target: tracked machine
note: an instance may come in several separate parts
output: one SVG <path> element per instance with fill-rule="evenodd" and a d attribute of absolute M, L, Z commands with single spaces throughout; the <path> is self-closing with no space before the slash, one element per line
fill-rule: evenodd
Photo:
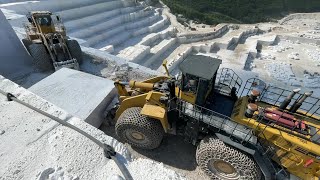
<path fill-rule="evenodd" d="M 320 175 L 320 99 L 312 96 L 312 92 L 301 94 L 299 89 L 290 91 L 269 85 L 258 79 L 253 78 L 243 83 L 239 76 L 230 69 L 225 68 L 218 70 L 222 60 L 204 56 L 190 56 L 180 64 L 181 75 L 176 77 L 170 77 L 164 61 L 164 66 L 167 72 L 167 76 L 159 76 L 140 82 L 133 81 L 127 82 L 116 81 L 115 85 L 118 90 L 120 102 L 115 115 L 117 121 L 115 126 L 116 134 L 124 141 L 136 147 L 146 149 L 154 149 L 160 145 L 165 133 L 180 135 L 184 136 L 185 140 L 197 146 L 196 157 L 197 163 L 205 173 L 213 179 L 289 179 L 293 177 L 304 179 L 317 179 Z"/>
<path fill-rule="evenodd" d="M 22 41 L 29 54 L 33 57 L 35 66 L 41 71 L 46 71 L 54 69 L 57 70 L 63 67 L 65 67 L 79 70 L 79 65 L 82 61 L 82 52 L 79 43 L 75 40 L 69 39 L 66 35 L 66 30 L 63 24 L 61 19 L 59 15 L 54 15 L 50 12 L 46 11 L 31 11 L 27 16 L 29 23 L 25 24 L 25 29 L 27 38 L 23 39 Z"/>

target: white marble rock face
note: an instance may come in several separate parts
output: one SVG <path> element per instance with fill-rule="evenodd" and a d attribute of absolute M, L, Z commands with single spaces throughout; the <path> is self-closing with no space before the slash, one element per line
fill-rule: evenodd
<path fill-rule="evenodd" d="M 84 120 L 91 125 L 98 128 L 102 123 L 103 119 L 104 111 L 112 101 L 116 94 L 114 86 L 114 82 L 110 80 L 75 70 L 66 68 L 62 68 L 46 78 L 37 83 L 29 88 L 30 91 L 49 101 L 72 114 L 73 116 L 78 117 Z"/>

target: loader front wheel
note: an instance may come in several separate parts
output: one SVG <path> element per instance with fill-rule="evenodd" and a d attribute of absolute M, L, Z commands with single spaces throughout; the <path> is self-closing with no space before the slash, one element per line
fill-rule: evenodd
<path fill-rule="evenodd" d="M 22 42 L 28 52 L 29 52 L 29 47 L 32 43 L 32 41 L 28 39 L 22 39 Z"/>
<path fill-rule="evenodd" d="M 261 179 L 261 172 L 259 168 L 253 160 L 249 156 L 238 150 L 234 148 L 230 147 L 226 145 L 220 140 L 211 136 L 210 138 L 206 138 L 201 141 L 197 149 L 196 154 L 196 159 L 197 163 L 206 174 L 212 179 L 222 179 L 231 180 L 244 179 L 257 180 Z"/>
<path fill-rule="evenodd" d="M 42 44 L 31 44 L 29 47 L 29 52 L 32 57 L 33 57 L 35 66 L 41 71 L 48 71 L 53 69 L 53 65 L 49 55 L 47 51 L 46 50 L 45 46 Z"/>
<path fill-rule="evenodd" d="M 67 40 L 67 45 L 69 49 L 71 56 L 77 60 L 79 64 L 81 64 L 83 60 L 83 57 L 81 48 L 79 44 L 76 40 Z"/>
<path fill-rule="evenodd" d="M 131 107 L 133 108 L 126 109 L 120 116 L 115 126 L 116 134 L 124 141 L 132 146 L 144 149 L 155 149 L 160 145 L 163 138 L 164 132 L 163 128 L 159 120 L 153 119 L 146 116 L 140 114 L 142 107 Z"/>

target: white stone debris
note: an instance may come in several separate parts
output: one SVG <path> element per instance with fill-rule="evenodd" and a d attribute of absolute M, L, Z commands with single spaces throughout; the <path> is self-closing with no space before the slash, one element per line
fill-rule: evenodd
<path fill-rule="evenodd" d="M 305 87 L 310 88 L 320 88 L 320 74 L 318 73 L 311 74 L 307 72 L 305 72 L 304 77 L 304 81 L 303 79 L 304 85 Z"/>
<path fill-rule="evenodd" d="M 320 66 L 320 49 L 313 50 L 307 49 L 303 49 L 308 55 L 312 60 L 313 61 L 314 61 L 316 66 Z"/>
<path fill-rule="evenodd" d="M 269 49 L 273 50 L 275 52 L 281 53 L 291 49 L 293 49 L 293 47 L 288 45 L 286 45 L 279 43 L 278 45 L 274 46 L 269 46 Z"/>
<path fill-rule="evenodd" d="M 277 63 L 274 62 L 270 63 L 266 63 L 265 66 L 264 66 L 267 71 L 269 75 L 277 80 L 289 85 L 294 86 L 301 86 L 295 75 L 292 70 L 292 68 L 290 64 L 282 63 Z"/>
<path fill-rule="evenodd" d="M 300 60 L 299 53 L 295 52 L 291 52 L 293 53 L 288 54 L 288 58 L 294 60 Z"/>
<path fill-rule="evenodd" d="M 276 57 L 274 55 L 267 53 L 261 53 L 259 59 L 262 60 L 276 60 Z"/>

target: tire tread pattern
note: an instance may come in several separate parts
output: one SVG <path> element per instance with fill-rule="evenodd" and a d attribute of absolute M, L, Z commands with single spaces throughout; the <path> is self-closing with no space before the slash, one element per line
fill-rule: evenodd
<path fill-rule="evenodd" d="M 35 66 L 41 71 L 48 71 L 53 69 L 53 65 L 49 55 L 47 51 L 46 50 L 45 46 L 42 44 L 31 44 L 29 47 L 29 52 L 32 57 L 33 57 Z"/>
<path fill-rule="evenodd" d="M 77 60 L 79 64 L 81 64 L 83 60 L 83 57 L 81 48 L 79 44 L 76 40 L 67 40 L 67 42 L 66 42 L 70 52 L 71 56 Z"/>
<path fill-rule="evenodd" d="M 208 164 L 211 159 L 218 159 L 223 160 L 231 164 L 237 170 L 240 175 L 239 179 L 248 180 L 261 180 L 261 172 L 259 168 L 252 158 L 238 150 L 232 147 L 228 146 L 223 142 L 217 138 L 212 137 L 208 137 L 203 139 L 200 143 L 197 148 L 196 155 L 196 162 L 207 175 L 212 179 L 218 180 L 222 179 L 217 176 L 209 169 Z"/>
<path fill-rule="evenodd" d="M 160 145 L 164 135 L 164 131 L 160 121 L 155 119 L 150 118 L 144 115 L 141 115 L 140 113 L 142 109 L 141 107 L 133 107 L 125 110 L 120 116 L 115 126 L 116 134 L 124 141 L 132 145 L 133 146 L 144 149 L 154 149 L 158 147 Z M 131 129 L 139 132 L 145 135 L 148 140 L 148 143 L 142 144 L 136 143 L 131 141 L 126 137 L 125 133 L 127 129 Z"/>

